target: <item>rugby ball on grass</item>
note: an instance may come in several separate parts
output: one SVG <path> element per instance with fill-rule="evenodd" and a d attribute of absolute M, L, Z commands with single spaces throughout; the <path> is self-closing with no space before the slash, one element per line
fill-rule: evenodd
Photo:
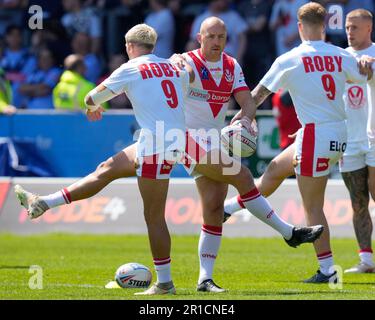
<path fill-rule="evenodd" d="M 247 121 L 241 120 L 237 120 L 232 124 L 225 127 L 221 130 L 221 141 L 222 145 L 227 152 L 236 156 L 241 157 L 248 157 L 254 154 L 256 150 L 257 142 L 257 130 L 255 126 Z M 249 124 L 251 126 L 250 130 Z"/>
<path fill-rule="evenodd" d="M 148 288 L 152 280 L 152 274 L 149 269 L 145 266 L 141 264 L 137 263 L 128 263 L 119 267 L 116 272 L 115 276 L 115 280 L 120 287 L 125 288 Z"/>

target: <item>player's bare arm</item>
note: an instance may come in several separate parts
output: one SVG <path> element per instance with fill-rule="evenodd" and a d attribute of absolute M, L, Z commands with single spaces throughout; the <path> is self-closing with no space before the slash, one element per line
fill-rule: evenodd
<path fill-rule="evenodd" d="M 116 96 L 117 95 L 102 84 L 100 84 L 95 88 L 88 93 L 85 98 L 85 104 L 87 108 L 86 111 L 87 118 L 91 121 L 97 121 L 102 119 L 102 114 L 106 110 L 100 105 Z"/>
<path fill-rule="evenodd" d="M 242 119 L 242 120 L 246 120 L 245 125 L 248 121 L 248 125 L 246 125 L 246 127 L 249 131 L 253 131 L 251 124 L 253 120 L 254 122 L 257 107 L 256 106 L 254 100 L 251 95 L 250 91 L 246 90 L 242 91 L 240 91 L 234 94 L 234 98 L 241 108 L 240 112 L 236 114 L 236 116 L 232 119 L 232 123 L 237 120 Z M 256 127 L 255 125 L 254 128 Z"/>
<path fill-rule="evenodd" d="M 183 54 L 179 54 L 175 53 L 169 59 L 172 63 L 176 65 L 179 69 L 185 69 L 189 74 L 189 81 L 190 83 L 194 82 L 195 76 L 194 70 L 193 69 L 187 62 Z"/>
<path fill-rule="evenodd" d="M 187 63 L 184 64 L 184 69 L 188 72 L 189 76 L 189 81 L 190 83 L 194 82 L 195 78 L 195 74 L 193 68 Z"/>
<path fill-rule="evenodd" d="M 254 119 L 256 110 L 258 106 L 262 104 L 267 97 L 271 94 L 271 91 L 266 88 L 262 85 L 258 84 L 256 88 L 251 93 L 247 93 L 250 97 L 251 100 L 255 107 L 254 109 L 254 113 L 253 118 L 249 118 L 252 120 Z M 235 93 L 235 98 L 238 103 L 240 104 L 241 108 L 241 109 L 233 118 L 231 122 L 232 123 L 237 120 L 241 119 L 243 116 L 243 111 L 241 103 L 238 101 Z M 241 92 L 236 93 L 240 95 Z M 254 107 L 250 107 L 251 109 Z"/>
<path fill-rule="evenodd" d="M 371 80 L 373 75 L 373 64 L 375 60 L 375 58 L 367 55 L 363 55 L 359 61 L 358 64 L 360 73 L 366 75 L 368 80 Z"/>
<path fill-rule="evenodd" d="M 254 100 L 256 107 L 259 107 L 272 92 L 262 85 L 260 84 L 258 84 L 255 89 L 251 92 L 251 95 Z"/>

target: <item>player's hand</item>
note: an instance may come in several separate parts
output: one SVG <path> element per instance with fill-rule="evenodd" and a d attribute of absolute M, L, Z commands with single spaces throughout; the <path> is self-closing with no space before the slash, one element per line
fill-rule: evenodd
<path fill-rule="evenodd" d="M 239 125 L 241 125 L 243 127 L 253 135 L 258 135 L 258 131 L 257 124 L 255 119 L 251 120 L 248 116 L 242 116 L 242 111 L 239 111 L 233 118 L 230 123 L 232 125 L 235 121 L 239 120 Z"/>
<path fill-rule="evenodd" d="M 249 117 L 245 116 L 240 119 L 240 125 L 246 129 L 249 132 L 253 135 L 256 136 L 258 135 L 258 131 L 257 124 L 255 119 L 251 120 Z"/>
<path fill-rule="evenodd" d="M 3 109 L 1 113 L 5 114 L 6 115 L 11 115 L 15 113 L 16 113 L 17 109 L 17 108 L 12 105 L 9 105 L 7 106 Z"/>
<path fill-rule="evenodd" d="M 176 65 L 179 69 L 184 69 L 185 67 L 186 61 L 182 54 L 178 54 L 174 53 L 169 59 L 172 63 Z"/>
<path fill-rule="evenodd" d="M 292 134 L 290 134 L 289 133 L 288 138 L 293 139 L 295 139 L 297 135 L 298 131 Z"/>
<path fill-rule="evenodd" d="M 242 110 L 240 110 L 240 111 L 236 113 L 234 117 L 232 119 L 230 123 L 231 126 L 233 123 L 234 122 L 241 119 L 242 117 Z"/>
<path fill-rule="evenodd" d="M 375 58 L 365 55 L 363 56 L 362 56 L 358 63 L 359 71 L 361 74 L 366 75 L 368 80 L 372 80 L 371 79 L 373 75 L 373 70 L 372 66 L 374 61 L 375 61 Z"/>
<path fill-rule="evenodd" d="M 98 121 L 102 119 L 102 113 L 106 111 L 105 110 L 102 106 L 99 106 L 95 111 L 91 111 L 87 109 L 86 110 L 86 115 L 89 121 Z"/>

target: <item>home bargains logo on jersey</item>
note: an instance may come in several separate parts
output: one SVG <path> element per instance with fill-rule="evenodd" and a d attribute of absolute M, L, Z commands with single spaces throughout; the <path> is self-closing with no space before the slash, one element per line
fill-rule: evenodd
<path fill-rule="evenodd" d="M 88 199 L 82 200 L 66 205 L 51 209 L 44 213 L 40 218 L 32 220 L 32 223 L 45 223 L 49 224 L 64 223 L 87 223 L 94 224 L 103 223 L 107 221 L 116 221 L 126 212 L 127 208 L 125 205 L 124 200 L 118 197 L 106 197 L 101 196 Z M 22 209 L 19 214 L 18 222 L 22 224 L 29 221 L 26 209 Z"/>

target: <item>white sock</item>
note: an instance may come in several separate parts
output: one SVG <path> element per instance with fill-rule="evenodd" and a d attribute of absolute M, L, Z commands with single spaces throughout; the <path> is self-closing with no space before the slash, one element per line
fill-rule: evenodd
<path fill-rule="evenodd" d="M 224 202 L 224 211 L 229 214 L 232 214 L 240 210 L 245 208 L 240 199 L 240 197 L 239 195 L 229 199 Z"/>
<path fill-rule="evenodd" d="M 289 224 L 284 221 L 274 212 L 269 203 L 259 192 L 256 187 L 248 193 L 247 194 L 241 195 L 240 199 L 245 207 L 255 216 L 259 219 L 264 222 L 275 230 L 279 232 L 285 239 L 289 240 L 292 236 L 294 226 Z"/>
<path fill-rule="evenodd" d="M 172 280 L 171 275 L 171 260 L 169 256 L 168 258 L 164 258 L 160 259 L 156 258 L 153 259 L 154 263 L 155 270 L 157 275 L 157 282 L 160 283 L 164 283 L 169 282 Z"/>
<path fill-rule="evenodd" d="M 360 261 L 368 265 L 373 266 L 374 266 L 373 257 L 373 253 L 371 248 L 367 248 L 369 249 L 361 249 L 359 252 Z"/>
<path fill-rule="evenodd" d="M 222 227 L 218 227 L 206 225 L 203 225 L 201 230 L 199 242 L 198 250 L 200 265 L 200 269 L 198 283 L 199 284 L 208 279 L 212 279 L 214 265 L 219 249 L 221 243 L 222 233 Z"/>
<path fill-rule="evenodd" d="M 47 204 L 49 208 L 53 208 L 64 204 L 67 204 L 71 203 L 71 199 L 70 194 L 67 190 L 66 188 L 63 189 L 55 193 L 47 195 L 48 196 L 40 196 L 40 200 L 41 198 Z"/>
<path fill-rule="evenodd" d="M 317 255 L 319 263 L 321 273 L 328 276 L 334 272 L 333 268 L 332 268 L 334 264 L 333 259 L 332 253 L 333 252 L 329 251 Z"/>

